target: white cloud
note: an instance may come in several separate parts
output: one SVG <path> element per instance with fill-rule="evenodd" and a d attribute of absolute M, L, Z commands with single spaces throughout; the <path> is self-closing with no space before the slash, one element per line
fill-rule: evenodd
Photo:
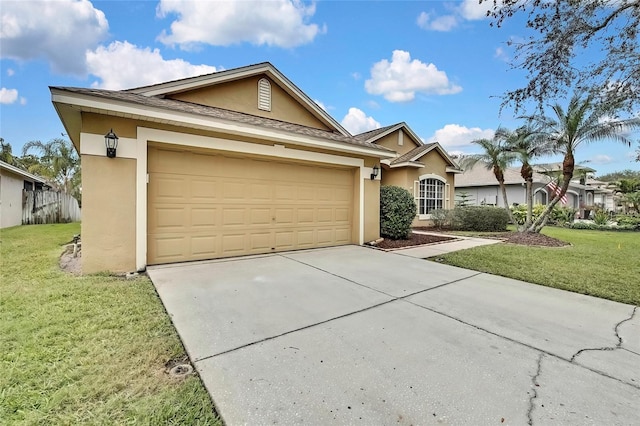
<path fill-rule="evenodd" d="M 478 0 L 463 0 L 459 6 L 450 8 L 452 13 L 438 16 L 432 13 L 421 12 L 417 19 L 417 23 L 419 27 L 426 30 L 447 32 L 458 26 L 460 22 L 465 20 L 469 21 L 486 19 L 488 11 L 492 9 L 493 5 L 492 1 L 487 1 L 480 4 Z"/>
<path fill-rule="evenodd" d="M 613 162 L 613 158 L 607 155 L 602 154 L 600 155 L 596 155 L 589 160 L 591 163 L 596 164 L 609 164 Z"/>
<path fill-rule="evenodd" d="M 352 106 L 341 122 L 342 126 L 354 135 L 379 128 L 381 127 L 380 123 L 371 117 L 366 115 L 363 111 Z"/>
<path fill-rule="evenodd" d="M 18 90 L 14 89 L 8 89 L 4 87 L 0 88 L 0 104 L 11 104 L 17 101 L 18 99 Z"/>
<path fill-rule="evenodd" d="M 369 94 L 382 95 L 390 102 L 404 102 L 414 100 L 416 92 L 440 95 L 459 93 L 463 88 L 450 82 L 445 72 L 440 70 L 432 63 L 424 63 L 416 59 L 411 60 L 410 53 L 402 50 L 394 50 L 391 62 L 385 59 L 375 63 L 371 69 L 371 79 L 365 80 L 365 89 Z"/>
<path fill-rule="evenodd" d="M 428 30 L 445 32 L 449 31 L 458 25 L 458 20 L 456 16 L 452 15 L 445 15 L 433 18 L 428 14 L 426 12 L 422 12 L 418 17 L 417 22 L 418 26 L 423 29 Z"/>
<path fill-rule="evenodd" d="M 462 4 L 459 6 L 458 11 L 463 18 L 467 20 L 479 20 L 487 18 L 487 12 L 493 8 L 493 2 L 489 1 L 486 1 L 480 4 L 478 0 L 463 0 Z"/>
<path fill-rule="evenodd" d="M 24 97 L 20 97 L 20 105 L 26 105 L 27 103 L 27 99 Z"/>
<path fill-rule="evenodd" d="M 86 73 L 84 55 L 86 50 L 94 47 L 108 34 L 108 22 L 103 12 L 94 8 L 89 0 L 58 0 L 56 1 L 2 1 L 0 16 L 0 41 L 2 45 L 2 58 L 7 58 L 24 61 L 41 58 L 45 58 L 55 72 L 83 75 Z"/>
<path fill-rule="evenodd" d="M 158 49 L 142 48 L 138 47 L 125 41 L 126 42 L 113 42 L 108 47 L 100 46 L 95 50 L 86 52 L 86 61 L 89 72 L 100 79 L 100 82 L 96 82 L 91 86 L 114 90 L 147 85 L 215 72 L 217 68 L 206 65 L 193 65 L 181 59 L 164 60 Z"/>
<path fill-rule="evenodd" d="M 499 47 L 497 47 L 494 53 L 494 58 L 498 59 L 502 61 L 507 62 L 510 60 L 509 56 L 504 49 L 505 48 Z"/>
<path fill-rule="evenodd" d="M 162 43 L 169 45 L 178 45 L 184 49 L 190 49 L 200 44 L 221 45 L 225 46 L 237 43 L 248 42 L 257 45 L 265 45 L 289 48 L 309 43 L 319 34 L 326 32 L 326 27 L 308 22 L 315 13 L 315 4 L 306 5 L 299 0 L 247 1 L 243 0 L 225 1 L 161 0 L 157 8 L 157 15 L 162 18 L 173 14 L 177 15 L 177 19 L 173 21 L 169 33 L 164 29 L 158 38 Z"/>
<path fill-rule="evenodd" d="M 11 76 L 15 75 L 15 70 L 14 70 L 10 68 L 8 69 L 7 70 L 7 76 L 11 77 Z"/>
<path fill-rule="evenodd" d="M 355 80 L 360 80 L 362 76 L 361 75 L 361 74 L 357 72 L 353 72 L 352 74 L 351 72 L 351 77 Z"/>
<path fill-rule="evenodd" d="M 470 128 L 456 124 L 448 124 L 443 127 L 435 131 L 432 137 L 429 138 L 428 142 L 439 142 L 442 146 L 447 148 L 452 147 L 463 147 L 471 145 L 471 141 L 484 138 L 491 139 L 494 135 L 494 130 L 490 129 L 482 129 L 479 127 L 474 127 Z M 454 153 L 458 151 L 450 151 Z"/>

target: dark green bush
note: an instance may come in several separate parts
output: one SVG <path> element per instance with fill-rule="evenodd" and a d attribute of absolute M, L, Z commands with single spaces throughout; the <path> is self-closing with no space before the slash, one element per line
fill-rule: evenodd
<path fill-rule="evenodd" d="M 640 230 L 640 228 L 635 225 L 630 225 L 626 224 L 614 226 L 610 225 L 599 225 L 593 222 L 573 222 L 570 227 L 572 229 L 582 229 L 604 231 L 634 231 Z"/>
<path fill-rule="evenodd" d="M 393 239 L 407 239 L 411 231 L 411 225 L 416 215 L 417 209 L 415 202 L 411 194 L 405 189 L 395 186 L 382 186 L 380 194 L 380 233 L 382 237 Z"/>
<path fill-rule="evenodd" d="M 457 207 L 452 211 L 451 218 L 451 228 L 459 230 L 487 232 L 502 231 L 506 231 L 509 218 L 507 211 L 503 208 L 486 206 L 469 206 L 467 207 Z"/>

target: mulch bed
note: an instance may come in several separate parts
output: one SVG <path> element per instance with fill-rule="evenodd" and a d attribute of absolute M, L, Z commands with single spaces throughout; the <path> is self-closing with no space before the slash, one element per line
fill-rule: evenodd
<path fill-rule="evenodd" d="M 403 240 L 397 240 L 385 239 L 375 246 L 384 249 L 390 249 L 421 245 L 437 243 L 446 241 L 455 240 L 455 237 L 447 237 L 431 235 L 419 234 L 411 233 L 409 239 Z"/>
<path fill-rule="evenodd" d="M 563 247 L 571 244 L 539 233 L 519 232 L 503 232 L 489 235 L 481 235 L 480 238 L 495 239 L 500 239 L 507 243 L 530 246 L 547 247 Z M 456 240 L 455 236 L 449 237 L 411 233 L 409 240 L 394 240 L 386 239 L 375 246 L 384 249 L 394 249 L 442 242 Z M 443 232 L 432 228 L 416 228 L 418 229 L 428 231 Z"/>
<path fill-rule="evenodd" d="M 539 233 L 523 232 L 507 232 L 497 234 L 493 237 L 502 239 L 508 243 L 531 246 L 554 247 L 561 247 L 570 245 L 571 244 Z"/>

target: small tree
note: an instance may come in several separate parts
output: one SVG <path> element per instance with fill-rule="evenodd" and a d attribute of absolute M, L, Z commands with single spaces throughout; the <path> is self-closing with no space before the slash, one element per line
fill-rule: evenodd
<path fill-rule="evenodd" d="M 473 201 L 475 201 L 470 194 L 466 191 L 461 191 L 460 193 L 456 194 L 455 206 L 458 207 L 466 207 L 472 204 Z"/>
<path fill-rule="evenodd" d="M 414 200 L 409 191 L 403 188 L 395 186 L 382 186 L 380 192 L 380 233 L 382 237 L 386 237 L 392 239 L 407 239 L 411 231 L 411 225 L 417 213 L 417 208 Z"/>

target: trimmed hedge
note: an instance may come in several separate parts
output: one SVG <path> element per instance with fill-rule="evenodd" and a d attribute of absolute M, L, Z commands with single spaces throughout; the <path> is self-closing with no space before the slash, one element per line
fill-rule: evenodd
<path fill-rule="evenodd" d="M 584 229 L 588 230 L 609 231 L 640 231 L 640 226 L 636 225 L 629 225 L 625 224 L 621 225 L 600 225 L 593 222 L 573 222 L 570 227 L 572 229 Z"/>
<path fill-rule="evenodd" d="M 415 202 L 409 191 L 403 188 L 395 186 L 382 186 L 380 190 L 380 233 L 382 237 L 393 239 L 407 239 L 411 231 L 411 225 L 416 215 L 417 209 Z"/>
<path fill-rule="evenodd" d="M 506 231 L 509 220 L 509 216 L 505 208 L 485 206 L 468 206 L 466 207 L 457 207 L 451 211 L 450 219 L 452 228 L 458 230 L 486 232 Z"/>

